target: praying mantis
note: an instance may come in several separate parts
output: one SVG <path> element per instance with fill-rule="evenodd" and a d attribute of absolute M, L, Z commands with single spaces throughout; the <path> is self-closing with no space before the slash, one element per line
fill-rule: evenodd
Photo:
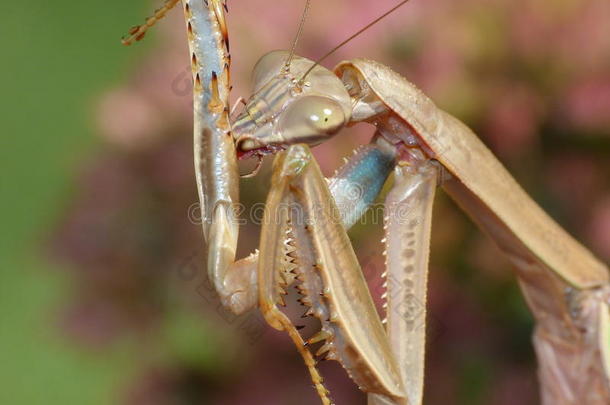
<path fill-rule="evenodd" d="M 608 269 L 538 207 L 469 128 L 439 108 L 415 86 L 389 68 L 371 60 L 357 59 L 340 63 L 331 71 L 290 51 L 274 51 L 263 56 L 253 70 L 254 91 L 239 116 L 229 107 L 230 63 L 226 5 L 220 0 L 183 0 L 194 85 L 194 155 L 196 179 L 202 211 L 204 237 L 208 248 L 207 273 L 224 305 L 239 314 L 257 307 L 271 327 L 287 332 L 303 358 L 322 404 L 332 403 L 309 347 L 322 343 L 316 354 L 340 362 L 360 389 L 368 394 L 369 405 L 420 405 L 423 401 L 425 328 L 415 328 L 412 313 L 404 309 L 414 299 L 425 304 L 432 205 L 437 186 L 441 186 L 510 259 L 528 305 L 537 321 L 534 341 L 538 362 L 543 404 L 610 404 L 610 290 Z M 380 320 L 346 232 L 374 201 L 393 171 L 393 187 L 385 199 L 386 317 Z M 239 178 L 236 159 L 276 153 L 260 238 L 260 251 L 237 261 Z M 324 178 L 308 147 L 327 141 L 341 128 L 358 122 L 368 122 L 377 128 L 370 144 L 360 148 L 329 180 Z M 320 320 L 321 330 L 305 342 L 290 319 L 279 309 L 288 286 L 296 285 L 310 314 Z M 135 41 L 181 0 L 169 0 L 144 25 L 133 28 L 124 43 Z M 406 2 L 402 1 L 373 23 Z"/>

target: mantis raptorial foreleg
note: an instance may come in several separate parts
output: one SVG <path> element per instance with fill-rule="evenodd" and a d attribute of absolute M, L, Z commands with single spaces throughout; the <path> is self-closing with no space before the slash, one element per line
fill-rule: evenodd
<path fill-rule="evenodd" d="M 439 172 L 437 164 L 427 160 L 413 160 L 408 164 L 400 164 L 395 168 L 394 186 L 385 199 L 385 245 L 386 265 L 387 303 L 386 328 L 393 353 L 399 365 L 409 404 L 421 404 L 423 396 L 426 317 L 426 300 L 428 265 L 432 212 L 432 208 Z M 387 399 L 373 394 L 369 396 L 369 405 L 388 404 Z"/>
<path fill-rule="evenodd" d="M 268 323 L 278 329 L 288 331 L 298 347 L 300 338 L 291 322 L 277 307 L 286 282 L 284 261 L 285 252 L 284 241 L 288 235 L 295 248 L 296 259 L 293 270 L 299 280 L 303 303 L 311 308 L 322 324 L 317 340 L 325 341 L 319 353 L 328 352 L 327 358 L 340 360 L 356 383 L 366 391 L 382 393 L 392 398 L 399 398 L 404 396 L 401 378 L 387 339 L 350 242 L 340 220 L 339 212 L 329 191 L 327 184 L 306 145 L 294 145 L 275 159 L 272 187 L 267 200 L 260 245 L 260 257 L 258 267 L 259 301 L 260 308 Z M 323 400 L 325 392 L 320 385 L 320 379 L 306 350 L 300 348 Z"/>
<path fill-rule="evenodd" d="M 432 209 L 439 171 L 436 163 L 418 158 L 400 162 L 395 171 L 394 186 L 385 199 L 386 213 L 384 220 L 386 268 L 384 275 L 386 288 L 385 296 L 386 320 L 386 329 L 393 354 L 398 364 L 408 404 L 421 404 L 423 395 L 424 369 L 427 278 Z M 368 405 L 389 405 L 402 403 L 385 396 L 369 393 Z"/>

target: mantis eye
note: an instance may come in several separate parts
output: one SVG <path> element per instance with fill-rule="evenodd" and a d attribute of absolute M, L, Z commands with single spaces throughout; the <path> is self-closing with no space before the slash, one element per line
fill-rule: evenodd
<path fill-rule="evenodd" d="M 292 102 L 280 116 L 278 129 L 287 144 L 302 143 L 313 145 L 317 144 L 335 134 L 342 128 L 345 123 L 345 115 L 339 103 L 331 97 L 313 96 L 305 96 Z"/>

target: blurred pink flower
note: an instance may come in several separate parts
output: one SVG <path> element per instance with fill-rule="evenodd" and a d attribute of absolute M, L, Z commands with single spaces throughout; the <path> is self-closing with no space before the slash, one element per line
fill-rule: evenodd
<path fill-rule="evenodd" d="M 610 126 L 610 70 L 607 76 L 601 77 L 584 77 L 570 85 L 560 101 L 562 107 L 561 112 L 565 121 L 573 128 L 579 128 L 583 131 L 595 131 L 608 133 L 608 129 Z"/>
<path fill-rule="evenodd" d="M 544 105 L 537 94 L 523 84 L 511 83 L 500 84 L 492 91 L 487 115 L 485 119 L 484 130 L 493 150 L 497 153 L 504 156 L 519 156 L 526 150 L 531 149 L 538 140 L 539 133 L 538 128 L 544 109 Z"/>

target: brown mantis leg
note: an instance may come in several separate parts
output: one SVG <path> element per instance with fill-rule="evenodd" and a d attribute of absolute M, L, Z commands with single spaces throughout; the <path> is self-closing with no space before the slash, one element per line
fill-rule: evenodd
<path fill-rule="evenodd" d="M 287 331 L 305 360 L 322 401 L 328 401 L 321 379 L 314 366 L 315 362 L 292 323 L 278 308 L 284 288 L 294 276 L 300 283 L 301 300 L 321 322 L 321 330 L 310 342 L 325 341 L 318 353 L 340 361 L 354 381 L 365 391 L 378 393 L 396 400 L 405 397 L 401 378 L 383 326 L 377 313 L 367 285 L 327 184 L 306 145 L 295 145 L 277 156 L 275 163 L 271 190 L 268 197 L 261 236 L 258 270 L 259 306 L 267 322 L 277 329 Z M 287 271 L 286 265 L 287 237 L 295 260 Z"/>
<path fill-rule="evenodd" d="M 426 300 L 428 265 L 432 210 L 438 175 L 438 164 L 425 160 L 406 165 L 400 162 L 395 169 L 394 186 L 386 198 L 385 234 L 387 319 L 386 329 L 393 353 L 399 366 L 402 379 L 406 392 L 406 401 L 392 401 L 385 397 L 374 394 L 369 395 L 369 405 L 394 405 L 400 404 L 421 405 L 423 393 L 426 321 Z"/>
<path fill-rule="evenodd" d="M 610 381 L 608 349 L 609 342 L 608 305 L 610 301 L 610 290 L 608 286 L 578 289 L 564 280 L 538 259 L 516 235 L 512 233 L 498 217 L 457 179 L 453 178 L 442 186 L 451 196 L 497 244 L 509 258 L 515 267 L 521 289 L 536 320 L 534 343 L 539 363 L 542 403 L 546 405 L 573 405 L 577 404 L 598 405 L 610 403 Z"/>

